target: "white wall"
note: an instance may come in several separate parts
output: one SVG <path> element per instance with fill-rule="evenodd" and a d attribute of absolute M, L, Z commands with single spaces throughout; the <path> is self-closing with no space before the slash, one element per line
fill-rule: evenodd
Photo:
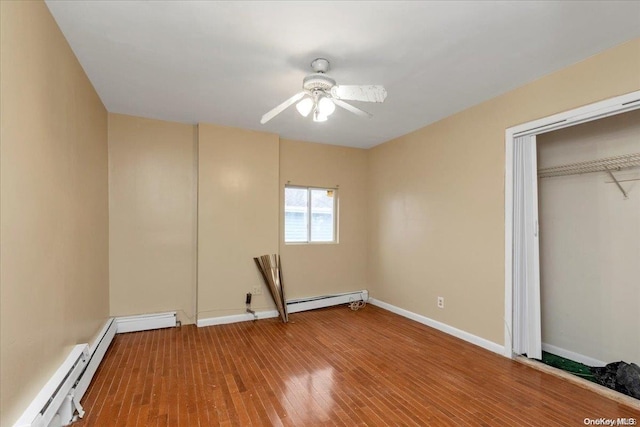
<path fill-rule="evenodd" d="M 542 319 L 542 340 L 546 343 L 609 363 L 615 361 L 640 362 L 640 197 L 640 181 L 622 182 L 630 197 L 626 200 L 607 174 L 603 172 L 561 177 L 546 178 L 539 180 Z M 640 152 L 640 110 L 539 136 L 538 141 L 539 168 Z M 640 178 L 640 167 L 615 173 L 619 179 Z"/>

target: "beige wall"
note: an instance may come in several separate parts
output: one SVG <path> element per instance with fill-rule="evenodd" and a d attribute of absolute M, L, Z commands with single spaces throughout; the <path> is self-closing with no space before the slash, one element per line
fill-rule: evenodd
<path fill-rule="evenodd" d="M 107 113 L 43 2 L 1 1 L 0 6 L 0 88 L 1 92 L 0 185 L 0 262 L 2 266 L 0 277 L 0 425 L 12 425 L 76 344 L 90 342 L 109 316 L 108 252 Z"/>
<path fill-rule="evenodd" d="M 640 362 L 640 341 L 637 337 L 640 324 L 640 281 L 640 181 L 621 182 L 630 197 L 626 200 L 607 174 L 603 172 L 541 179 L 539 185 L 542 336 L 543 342 L 608 363 L 620 360 Z M 640 110 L 537 136 L 539 168 L 598 159 L 630 153 L 640 153 Z M 639 167 L 614 173 L 618 179 L 640 179 Z"/>
<path fill-rule="evenodd" d="M 284 188 L 285 184 L 334 188 L 338 185 L 339 223 L 339 244 L 284 244 L 284 233 L 280 232 L 280 252 L 282 260 L 287 299 L 346 292 L 368 288 L 366 280 L 366 229 L 367 214 L 366 205 L 366 150 L 294 141 L 282 139 L 280 143 L 280 230 L 283 230 L 284 218 Z"/>
<path fill-rule="evenodd" d="M 43 2 L 4 2 L 0 3 L 1 35 L 1 72 L 0 249 L 0 346 L 0 425 L 11 425 L 74 344 L 91 340 L 109 314 L 109 200 L 111 204 L 112 314 L 129 314 L 177 308 L 186 322 L 194 317 L 194 173 L 198 175 L 198 280 L 196 316 L 203 318 L 244 313 L 244 294 L 259 285 L 264 293 L 254 299 L 254 309 L 274 308 L 251 257 L 281 250 L 289 298 L 370 287 L 374 297 L 502 344 L 504 303 L 504 130 L 508 127 L 613 96 L 640 89 L 640 40 L 635 40 L 366 152 L 283 140 L 276 135 L 203 124 L 198 127 L 195 146 L 193 126 L 111 115 L 111 200 L 108 194 L 107 147 L 108 115 Z M 289 248 L 280 241 L 282 187 L 286 181 L 304 185 L 340 185 L 340 244 Z M 445 296 L 445 310 L 436 309 L 436 296 Z M 199 150 L 197 167 L 192 163 Z"/>
<path fill-rule="evenodd" d="M 442 322 L 502 345 L 504 341 L 504 151 L 506 128 L 593 102 L 640 89 L 640 39 L 636 39 L 524 86 L 370 150 L 368 170 L 369 232 L 369 278 L 373 297 Z M 436 308 L 436 296 L 445 296 L 445 309 Z"/>
<path fill-rule="evenodd" d="M 183 323 L 195 323 L 196 263 L 196 163 L 197 138 L 196 126 L 109 113 L 109 197 L 110 307 L 112 316 L 130 315 L 175 310 Z"/>
<path fill-rule="evenodd" d="M 366 288 L 366 150 L 284 140 L 280 142 L 276 135 L 203 124 L 197 130 L 193 126 L 114 114 L 109 114 L 110 194 L 110 256 L 111 314 L 115 316 L 177 309 L 184 322 L 193 322 L 197 299 L 199 318 L 215 317 L 244 312 L 244 295 L 258 286 L 263 294 L 254 296 L 252 307 L 259 310 L 274 308 L 271 299 L 252 260 L 254 256 L 281 250 L 288 298 L 294 298 L 350 291 Z M 285 245 L 281 237 L 283 190 L 286 181 L 300 185 L 339 186 L 340 224 L 340 245 Z M 198 231 L 200 281 L 197 298 L 194 274 L 196 251 L 195 176 L 198 172 L 200 178 L 198 203 L 200 220 Z"/>
<path fill-rule="evenodd" d="M 274 305 L 252 257 L 278 252 L 278 221 L 279 205 L 278 172 L 279 140 L 278 135 L 219 126 L 200 124 L 198 128 L 199 153 L 198 182 L 198 319 L 245 313 L 245 294 L 258 285 L 264 291 L 253 299 L 252 305 L 255 310 L 273 309 Z"/>

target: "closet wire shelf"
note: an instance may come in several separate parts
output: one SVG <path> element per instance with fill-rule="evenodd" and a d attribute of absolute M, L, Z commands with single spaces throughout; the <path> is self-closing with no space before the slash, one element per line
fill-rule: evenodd
<path fill-rule="evenodd" d="M 564 165 L 538 169 L 538 177 L 541 178 L 579 174 L 595 172 L 618 171 L 622 169 L 633 167 L 640 166 L 640 153 L 634 153 L 595 160 L 568 164 Z"/>
<path fill-rule="evenodd" d="M 607 172 L 623 194 L 625 198 L 629 197 L 612 172 L 628 168 L 636 167 L 640 166 L 640 153 L 633 153 L 624 155 L 605 158 L 596 160 L 574 163 L 551 167 L 538 169 L 538 178 L 545 178 L 597 172 Z"/>

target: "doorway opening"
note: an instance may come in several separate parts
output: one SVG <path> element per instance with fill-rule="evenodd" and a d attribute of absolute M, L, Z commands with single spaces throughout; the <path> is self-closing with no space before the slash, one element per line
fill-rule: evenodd
<path fill-rule="evenodd" d="M 553 131 L 558 130 L 640 109 L 640 91 L 634 92 L 510 128 L 506 130 L 505 151 L 506 151 L 505 186 L 505 356 L 511 358 L 516 357 L 520 360 L 528 360 L 535 365 L 537 360 L 551 361 L 548 353 L 543 357 L 540 274 L 538 191 L 537 136 Z M 594 381 L 594 370 L 588 369 L 591 378 L 577 379 L 581 382 Z M 626 198 L 627 195 L 614 175 L 612 179 Z M 571 369 L 580 371 L 584 367 L 569 363 Z M 609 166 L 605 165 L 603 170 L 610 173 Z"/>
<path fill-rule="evenodd" d="M 529 358 L 542 359 L 540 286 L 539 239 L 536 136 L 548 132 L 569 127 L 634 110 L 640 109 L 640 91 L 630 93 L 510 128 L 506 130 L 505 209 L 505 356 L 511 358 L 517 355 L 525 355 Z"/>

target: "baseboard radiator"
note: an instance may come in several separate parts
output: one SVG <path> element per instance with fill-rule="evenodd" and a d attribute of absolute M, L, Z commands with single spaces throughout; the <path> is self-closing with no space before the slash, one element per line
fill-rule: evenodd
<path fill-rule="evenodd" d="M 289 313 L 293 313 L 321 308 L 343 304 L 347 304 L 354 301 L 368 301 L 368 290 L 361 290 L 363 291 L 352 292 L 323 296 L 287 300 L 287 310 Z"/>
<path fill-rule="evenodd" d="M 41 390 L 13 427 L 59 427 L 68 425 L 85 414 L 80 402 L 86 392 L 97 369 L 104 357 L 116 333 L 122 333 L 176 326 L 176 312 L 167 312 L 134 316 L 110 318 L 103 327 L 92 345 L 86 344 L 75 345 L 67 358 Z"/>
<path fill-rule="evenodd" d="M 292 299 L 286 301 L 288 314 L 293 313 L 349 303 L 357 301 L 368 301 L 369 295 L 367 290 L 356 291 L 338 294 Z M 197 320 L 197 327 L 203 327 L 233 323 L 278 317 L 278 310 L 267 310 L 265 311 L 258 311 L 253 315 L 248 313 L 226 316 L 207 318 L 201 318 Z"/>
<path fill-rule="evenodd" d="M 117 324 L 117 333 L 125 333 L 173 327 L 177 326 L 177 314 L 174 310 L 173 312 L 156 313 L 131 316 L 117 317 L 115 320 Z"/>
<path fill-rule="evenodd" d="M 73 415 L 78 412 L 80 418 L 84 413 L 80 401 L 85 393 L 116 332 L 117 325 L 114 319 L 109 319 L 104 326 L 92 346 L 81 344 L 74 346 L 67 358 L 41 390 L 13 427 L 57 427 L 69 425 L 78 417 Z"/>

